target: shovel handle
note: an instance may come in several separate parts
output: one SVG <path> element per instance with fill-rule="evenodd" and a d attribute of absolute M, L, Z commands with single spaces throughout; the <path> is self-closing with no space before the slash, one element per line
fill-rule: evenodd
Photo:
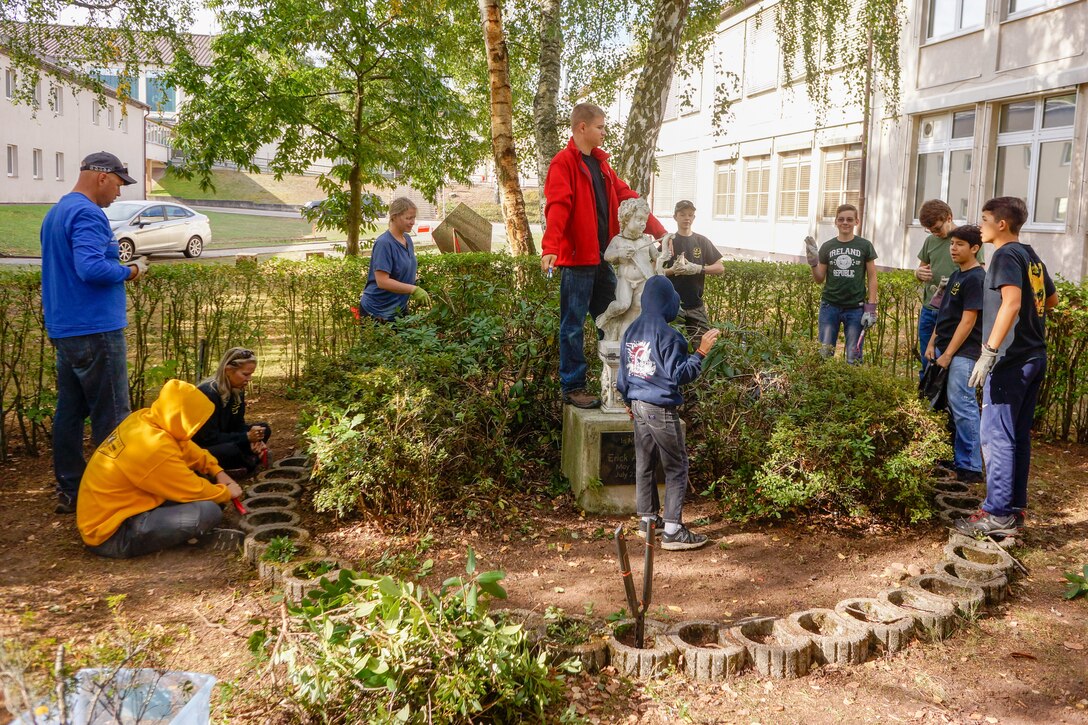
<path fill-rule="evenodd" d="M 618 562 L 631 617 L 637 617 L 639 609 L 626 544 L 621 525 L 616 528 L 614 536 Z"/>
<path fill-rule="evenodd" d="M 655 527 L 653 522 L 648 522 L 648 526 L 644 557 L 642 604 L 641 611 L 644 617 L 650 605 L 652 594 L 652 585 L 654 564 L 655 534 Z"/>
<path fill-rule="evenodd" d="M 232 498 L 232 503 L 240 515 L 247 515 L 248 511 L 241 502 L 238 498 Z"/>

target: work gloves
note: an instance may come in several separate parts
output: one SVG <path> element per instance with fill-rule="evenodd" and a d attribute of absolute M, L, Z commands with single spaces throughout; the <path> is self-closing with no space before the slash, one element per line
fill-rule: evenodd
<path fill-rule="evenodd" d="M 997 358 L 998 351 L 983 345 L 978 359 L 974 366 L 968 382 L 969 386 L 973 388 L 978 387 L 983 385 L 987 376 L 990 372 Z"/>
<path fill-rule="evenodd" d="M 427 291 L 420 286 L 416 286 L 414 290 L 410 294 L 410 300 L 414 303 L 425 305 L 430 303 L 431 299 Z"/>
<path fill-rule="evenodd" d="M 137 256 L 130 261 L 126 266 L 136 268 L 136 275 L 131 278 L 131 282 L 137 280 L 146 275 L 148 268 L 147 260 L 142 256 Z"/>
<path fill-rule="evenodd" d="M 703 265 L 688 261 L 685 255 L 681 254 L 674 259 L 672 266 L 666 270 L 666 274 L 670 276 L 683 276 L 703 273 L 704 269 Z"/>
<path fill-rule="evenodd" d="M 811 236 L 806 236 L 804 242 L 806 255 L 809 266 L 816 267 L 819 262 L 819 251 L 815 239 Z"/>
<path fill-rule="evenodd" d="M 861 320 L 862 328 L 867 329 L 875 325 L 878 319 L 877 304 L 868 302 L 863 304 L 863 314 Z"/>

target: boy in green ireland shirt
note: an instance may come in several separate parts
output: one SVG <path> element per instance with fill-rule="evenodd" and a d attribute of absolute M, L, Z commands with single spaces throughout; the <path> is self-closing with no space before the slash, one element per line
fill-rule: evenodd
<path fill-rule="evenodd" d="M 845 204 L 837 208 L 835 224 L 838 230 L 838 236 L 826 242 L 817 250 L 813 237 L 806 237 L 806 252 L 814 281 L 824 284 L 818 319 L 818 336 L 825 355 L 833 356 L 841 325 L 845 332 L 846 360 L 852 364 L 861 364 L 862 354 L 859 342 L 862 331 L 874 325 L 877 320 L 877 278 L 875 262 L 877 255 L 871 241 L 853 234 L 858 222 L 858 211 L 853 205 Z"/>

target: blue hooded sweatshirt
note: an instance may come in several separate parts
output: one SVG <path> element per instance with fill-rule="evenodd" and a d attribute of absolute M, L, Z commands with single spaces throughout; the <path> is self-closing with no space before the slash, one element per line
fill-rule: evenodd
<path fill-rule="evenodd" d="M 657 406 L 676 406 L 684 403 L 679 387 L 694 380 L 700 374 L 703 357 L 697 354 L 688 355 L 686 338 L 668 324 L 679 314 L 680 298 L 671 282 L 664 276 L 656 275 L 646 281 L 641 299 L 642 311 L 623 335 L 616 386 L 625 401 L 638 400 Z"/>

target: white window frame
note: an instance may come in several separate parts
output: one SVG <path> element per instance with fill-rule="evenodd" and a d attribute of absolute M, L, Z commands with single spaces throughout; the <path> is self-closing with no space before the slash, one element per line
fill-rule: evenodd
<path fill-rule="evenodd" d="M 64 181 L 64 152 L 55 152 L 55 175 L 57 181 Z"/>
<path fill-rule="evenodd" d="M 1065 222 L 1035 222 L 1035 215 L 1038 187 L 1039 164 L 1041 159 L 1041 147 L 1043 143 L 1059 141 L 1070 141 L 1075 143 L 1075 131 L 1077 127 L 1077 114 L 1074 110 L 1074 123 L 1068 126 L 1046 129 L 1042 127 L 1046 99 L 1072 94 L 1076 100 L 1078 95 L 1074 89 L 1059 93 L 1052 92 L 1029 99 L 1019 100 L 1035 100 L 1035 111 L 1031 130 L 1002 133 L 998 131 L 994 148 L 993 175 L 989 180 L 989 187 L 996 197 L 997 181 L 997 149 L 1008 146 L 1029 145 L 1031 156 L 1028 172 L 1028 187 L 1025 201 L 1028 209 L 1028 217 L 1024 228 L 1047 231 L 1065 231 L 1071 221 L 1067 218 Z M 995 128 L 999 129 L 1001 107 L 1016 100 L 994 104 Z"/>
<path fill-rule="evenodd" d="M 7 67 L 5 70 L 5 98 L 10 100 L 14 98 L 16 92 L 17 78 L 14 69 Z"/>
<path fill-rule="evenodd" d="M 118 120 L 118 129 L 123 133 L 128 133 L 128 114 L 126 113 L 127 107 L 122 110 L 120 117 Z"/>
<path fill-rule="evenodd" d="M 6 175 L 11 178 L 18 178 L 18 146 L 14 144 L 8 144 L 6 147 Z"/>
<path fill-rule="evenodd" d="M 1005 0 L 1002 4 L 1005 20 L 1015 20 L 1063 6 L 1073 4 L 1081 0 L 1043 0 L 1029 7 L 1013 11 L 1011 0 Z"/>
<path fill-rule="evenodd" d="M 936 0 L 928 0 L 925 4 L 925 14 L 923 18 L 925 38 L 923 42 L 937 41 L 950 38 L 959 35 L 984 29 L 987 9 L 984 5 L 982 16 L 977 24 L 963 25 L 964 0 L 954 0 L 954 17 L 952 30 L 939 35 L 932 34 L 933 14 L 936 7 Z"/>
<path fill-rule="evenodd" d="M 658 169 L 654 176 L 652 184 L 651 208 L 655 216 L 673 216 L 676 201 L 683 199 L 694 200 L 696 195 L 698 152 L 687 152 L 660 156 L 656 159 Z"/>
<path fill-rule="evenodd" d="M 51 82 L 50 87 L 50 104 L 55 116 L 64 116 L 63 87 Z"/>
<path fill-rule="evenodd" d="M 39 180 L 43 179 L 43 158 L 42 151 L 39 147 L 32 149 L 32 179 Z"/>
<path fill-rule="evenodd" d="M 741 217 L 745 220 L 770 220 L 772 216 L 771 199 L 771 175 L 772 165 L 770 154 L 745 158 L 744 173 L 744 185 L 742 197 Z M 753 190 L 750 186 L 749 180 L 753 171 L 759 172 L 759 186 Z M 750 198 L 755 200 L 755 214 L 748 214 L 749 202 Z M 760 203 L 765 200 L 766 208 L 764 213 L 760 213 Z"/>
<path fill-rule="evenodd" d="M 811 211 L 811 167 L 812 155 L 809 149 L 787 152 L 779 154 L 777 219 L 783 221 L 802 221 L 808 219 Z M 796 168 L 796 186 L 792 189 L 782 188 L 786 178 L 785 170 L 791 167 Z M 783 216 L 784 205 L 783 200 L 788 193 L 794 195 L 795 213 L 790 216 Z M 808 169 L 808 178 L 802 186 L 803 169 Z M 803 213 L 801 213 L 800 202 L 803 194 L 805 201 Z"/>
<path fill-rule="evenodd" d="M 91 100 L 92 120 L 92 124 L 97 126 L 100 125 L 101 105 L 98 100 Z"/>
<path fill-rule="evenodd" d="M 715 39 L 714 102 L 718 103 L 718 90 L 724 90 L 724 101 L 736 101 L 743 95 L 745 23 L 741 22 L 717 34 Z"/>
<path fill-rule="evenodd" d="M 941 154 L 942 166 L 940 189 L 936 197 L 947 202 L 949 198 L 951 174 L 951 157 L 954 152 L 967 150 L 972 152 L 972 166 L 977 162 L 974 156 L 974 140 L 979 128 L 978 121 L 982 110 L 978 107 L 964 107 L 949 110 L 938 114 L 929 114 L 918 119 L 918 139 L 912 159 L 911 173 L 913 182 L 910 187 L 909 192 L 913 201 L 912 219 L 915 224 L 920 223 L 917 217 L 921 204 L 926 200 L 917 198 L 918 164 L 919 157 L 924 154 Z M 951 138 L 956 114 L 974 110 L 975 114 L 975 126 L 971 137 Z M 946 138 L 923 138 L 923 128 L 926 123 L 934 122 L 945 118 L 948 130 Z M 954 220 L 966 221 L 966 213 L 960 214 L 953 208 Z"/>
<path fill-rule="evenodd" d="M 106 104 L 106 110 L 107 128 L 113 130 L 115 123 L 115 112 L 113 104 Z"/>
<path fill-rule="evenodd" d="M 733 160 L 723 160 L 715 163 L 714 192 L 712 211 L 713 219 L 736 219 L 738 208 L 737 202 L 738 178 L 737 163 Z M 723 178 L 728 178 L 731 189 L 723 192 L 722 188 Z M 727 208 L 724 213 L 719 211 L 719 200 L 724 202 Z"/>
<path fill-rule="evenodd" d="M 746 22 L 744 57 L 745 57 L 744 96 L 749 97 L 777 89 L 781 64 L 780 51 L 774 26 L 774 8 L 768 8 L 749 18 Z M 761 72 L 766 74 L 766 80 L 759 77 Z"/>
<path fill-rule="evenodd" d="M 857 200 L 851 201 L 848 196 L 853 192 L 848 188 L 849 172 L 849 165 L 852 160 L 862 164 L 861 144 L 851 144 L 828 147 L 821 149 L 820 184 L 818 199 L 818 209 L 817 213 L 819 221 L 833 221 L 835 217 L 835 211 L 829 216 L 823 214 L 827 199 L 831 194 L 836 195 L 835 208 L 849 202 L 857 205 Z M 842 165 L 841 181 L 837 189 L 827 189 L 828 166 L 832 163 L 838 163 Z M 855 193 L 860 196 L 860 188 Z"/>

